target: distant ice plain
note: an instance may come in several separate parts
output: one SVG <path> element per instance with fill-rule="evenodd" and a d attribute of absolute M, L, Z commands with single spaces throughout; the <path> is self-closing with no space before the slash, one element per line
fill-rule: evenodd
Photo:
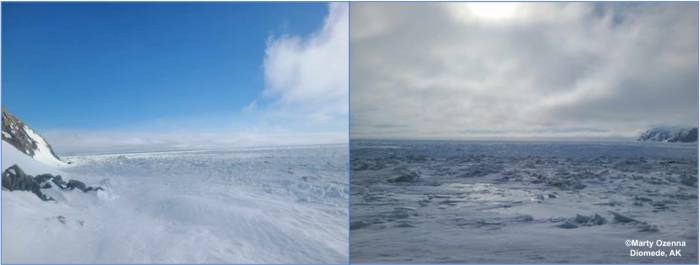
<path fill-rule="evenodd" d="M 698 258 L 698 188 L 684 185 L 680 182 L 682 175 L 698 179 L 698 143 L 574 142 L 455 141 L 403 141 L 351 140 L 351 263 L 696 263 Z M 686 247 L 629 247 L 624 244 L 627 239 L 685 241 Z M 607 222 L 603 225 L 576 224 L 577 228 L 567 229 L 558 227 L 568 220 L 574 220 L 577 214 L 583 216 L 601 215 Z M 668 254 L 671 249 L 681 249 L 682 257 L 630 257 L 631 249 L 646 250 L 663 250 Z M 421 178 L 414 182 L 389 182 L 402 175 L 411 176 L 408 172 L 418 172 Z M 612 211 L 636 219 L 640 223 L 615 223 Z"/>

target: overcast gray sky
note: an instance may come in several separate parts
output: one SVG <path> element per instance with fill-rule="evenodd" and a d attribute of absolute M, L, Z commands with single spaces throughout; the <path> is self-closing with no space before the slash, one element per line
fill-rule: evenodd
<path fill-rule="evenodd" d="M 644 130 L 656 126 L 697 126 L 698 114 L 698 2 L 676 3 L 370 3 L 352 2 L 350 16 L 351 82 L 350 127 L 352 138 L 429 138 L 634 137 Z"/>

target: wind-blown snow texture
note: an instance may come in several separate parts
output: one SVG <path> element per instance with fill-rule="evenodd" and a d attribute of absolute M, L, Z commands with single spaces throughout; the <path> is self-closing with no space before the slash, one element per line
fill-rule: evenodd
<path fill-rule="evenodd" d="M 487 142 L 423 141 L 390 141 L 352 140 L 351 145 L 351 262 L 356 263 L 685 263 L 695 263 L 698 259 L 698 197 L 697 178 L 698 150 L 696 144 L 644 143 Z M 627 239 L 685 241 L 686 247 L 628 247 L 624 244 Z M 630 257 L 630 249 L 657 250 L 681 249 L 682 257 Z"/>
<path fill-rule="evenodd" d="M 18 152 L 21 156 L 7 156 L 10 145 L 3 142 L 3 170 L 18 162 L 29 174 L 50 173 L 80 180 L 91 186 L 101 186 L 105 191 L 89 192 L 56 190 L 49 194 L 57 202 L 43 202 L 30 192 L 2 190 L 3 247 L 2 263 L 346 263 L 348 259 L 347 145 L 180 152 L 146 153 L 63 157 L 74 165 L 50 170 L 31 164 L 30 157 Z"/>

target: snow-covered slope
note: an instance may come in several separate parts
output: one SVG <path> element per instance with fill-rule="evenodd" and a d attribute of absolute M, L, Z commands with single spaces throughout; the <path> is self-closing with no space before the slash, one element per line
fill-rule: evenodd
<path fill-rule="evenodd" d="M 25 173 L 32 175 L 45 174 L 43 173 L 56 174 L 64 174 L 59 168 L 48 165 L 37 160 L 16 149 L 15 147 L 3 140 L 2 143 L 2 171 L 4 171 L 8 168 L 15 164 L 19 165 Z"/>
<path fill-rule="evenodd" d="M 30 192 L 2 190 L 2 263 L 302 263 L 348 263 L 348 201 L 347 188 L 348 146 L 334 146 L 124 154 L 64 157 L 65 161 L 73 162 L 72 166 L 56 169 L 40 164 L 27 170 L 27 174 L 37 174 L 49 169 L 65 178 L 79 180 L 90 186 L 98 186 L 105 189 L 95 192 L 82 192 L 78 190 L 46 190 L 46 194 L 56 200 L 43 202 Z M 12 148 L 11 156 L 3 157 L 3 164 L 36 162 Z"/>
<path fill-rule="evenodd" d="M 665 127 L 656 127 L 658 128 L 653 128 L 646 131 L 641 134 L 637 141 L 662 142 L 698 142 L 698 128 Z"/>
<path fill-rule="evenodd" d="M 13 148 L 15 148 L 21 152 L 45 164 L 52 166 L 64 166 L 67 164 L 60 160 L 46 140 L 15 116 L 10 113 L 4 108 L 2 108 L 2 138 L 3 142 L 7 142 Z"/>

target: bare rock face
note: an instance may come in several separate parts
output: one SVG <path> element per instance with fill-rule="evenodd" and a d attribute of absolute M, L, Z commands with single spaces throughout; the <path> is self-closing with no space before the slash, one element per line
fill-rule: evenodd
<path fill-rule="evenodd" d="M 36 152 L 39 148 L 37 139 L 32 138 L 28 132 L 31 128 L 29 127 L 18 118 L 10 113 L 3 106 L 2 111 L 2 140 L 10 144 L 22 152 L 34 158 Z M 57 160 L 61 160 L 54 152 L 51 146 L 40 136 L 39 136 L 50 152 Z M 40 135 L 33 131 L 32 131 L 36 136 Z"/>

